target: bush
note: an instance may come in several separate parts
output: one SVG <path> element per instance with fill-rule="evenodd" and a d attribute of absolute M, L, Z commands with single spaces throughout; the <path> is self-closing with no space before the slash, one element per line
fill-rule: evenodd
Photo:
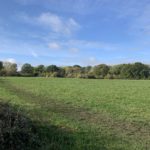
<path fill-rule="evenodd" d="M 25 150 L 36 149 L 40 146 L 39 143 L 39 138 L 37 132 L 37 131 L 31 120 L 24 116 L 18 112 L 14 111 L 14 109 L 9 105 L 5 103 L 5 104 L 0 102 L 0 150 Z"/>
<path fill-rule="evenodd" d="M 111 74 L 107 74 L 105 77 L 105 79 L 114 79 L 114 76 Z"/>

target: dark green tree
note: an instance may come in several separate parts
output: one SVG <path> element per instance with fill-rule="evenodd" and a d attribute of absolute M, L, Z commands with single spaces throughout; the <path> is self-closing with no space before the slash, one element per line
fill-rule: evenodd
<path fill-rule="evenodd" d="M 150 68 L 146 65 L 139 62 L 137 62 L 133 64 L 126 64 L 122 65 L 121 70 L 121 77 L 127 79 L 145 79 L 149 77 L 150 75 Z"/>
<path fill-rule="evenodd" d="M 42 76 L 42 75 L 45 71 L 45 66 L 43 65 L 39 65 L 36 67 L 34 67 L 34 74 L 37 76 Z"/>
<path fill-rule="evenodd" d="M 120 74 L 121 78 L 126 79 L 132 79 L 133 77 L 132 64 L 124 64 L 121 66 L 121 70 Z"/>
<path fill-rule="evenodd" d="M 95 78 L 103 78 L 108 74 L 109 70 L 109 66 L 108 66 L 104 64 L 100 64 L 100 65 L 95 66 L 93 71 L 95 76 L 97 77 Z"/>
<path fill-rule="evenodd" d="M 21 69 L 21 71 L 22 75 L 29 76 L 33 76 L 34 70 L 35 69 L 31 66 L 32 65 L 27 63 L 23 65 Z"/>
<path fill-rule="evenodd" d="M 0 72 L 3 68 L 3 63 L 4 62 L 0 61 Z"/>
<path fill-rule="evenodd" d="M 133 78 L 136 79 L 144 79 L 148 78 L 148 77 L 150 74 L 150 68 L 146 65 L 139 62 L 137 62 L 132 65 L 132 70 Z"/>
<path fill-rule="evenodd" d="M 57 72 L 59 69 L 56 65 L 49 65 L 48 67 L 47 65 L 46 72 L 51 73 Z"/>

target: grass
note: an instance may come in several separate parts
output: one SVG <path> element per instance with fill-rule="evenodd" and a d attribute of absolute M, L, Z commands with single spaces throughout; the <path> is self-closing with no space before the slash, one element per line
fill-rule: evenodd
<path fill-rule="evenodd" d="M 42 147 L 39 149 L 46 150 L 52 149 L 59 150 L 150 150 L 150 81 L 138 80 L 99 80 L 77 79 L 46 78 L 15 78 L 0 78 L 0 97 L 1 101 L 5 102 L 9 101 L 11 104 L 19 109 L 23 110 L 27 117 L 31 118 L 32 121 L 38 122 L 38 128 L 41 139 Z"/>

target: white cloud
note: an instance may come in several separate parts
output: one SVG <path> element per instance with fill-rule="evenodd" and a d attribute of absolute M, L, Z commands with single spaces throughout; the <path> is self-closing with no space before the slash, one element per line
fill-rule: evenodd
<path fill-rule="evenodd" d="M 56 41 L 52 41 L 48 43 L 48 48 L 52 50 L 61 50 L 63 52 L 67 52 L 67 51 L 72 53 L 77 54 L 82 51 L 82 53 L 90 50 L 91 54 L 93 49 L 93 53 L 96 49 L 96 51 L 103 51 L 108 52 L 117 51 L 121 49 L 119 45 L 118 44 L 104 43 L 106 42 L 96 41 L 78 40 L 64 40 L 62 41 L 58 40 L 54 40 Z"/>
<path fill-rule="evenodd" d="M 13 58 L 8 58 L 4 60 L 4 61 L 12 63 L 16 63 L 16 60 Z"/>
<path fill-rule="evenodd" d="M 49 12 L 45 13 L 41 13 L 39 16 L 33 17 L 29 16 L 25 14 L 22 14 L 18 17 L 22 20 L 33 25 L 39 25 L 43 27 L 45 27 L 52 31 L 52 32 L 60 34 L 67 35 L 67 36 L 72 34 L 72 33 L 80 28 L 80 25 L 72 18 L 65 18 Z"/>
<path fill-rule="evenodd" d="M 95 62 L 96 58 L 95 60 L 95 57 L 91 57 L 90 56 L 89 61 L 94 62 Z"/>
<path fill-rule="evenodd" d="M 33 52 L 32 50 L 31 55 L 36 58 L 38 57 L 38 54 L 34 51 Z"/>
<path fill-rule="evenodd" d="M 58 43 L 54 42 L 52 42 L 48 44 L 49 49 L 56 50 L 60 49 L 61 47 Z"/>
<path fill-rule="evenodd" d="M 88 65 L 93 66 L 100 64 L 100 61 L 96 58 L 93 56 L 90 57 L 86 59 L 81 60 L 81 64 L 85 66 L 90 66 Z"/>
<path fill-rule="evenodd" d="M 70 52 L 75 53 L 79 52 L 79 49 L 77 48 L 70 48 Z"/>
<path fill-rule="evenodd" d="M 63 26 L 63 22 L 62 21 L 58 16 L 51 13 L 44 13 L 42 14 L 37 18 L 38 22 L 42 24 L 43 25 L 45 25 L 51 27 L 52 30 L 56 32 L 58 32 L 62 30 Z"/>
<path fill-rule="evenodd" d="M 117 50 L 119 49 L 119 45 L 117 44 L 106 43 L 104 42 L 98 41 L 94 41 L 80 40 L 70 40 L 66 42 L 63 44 L 68 46 L 69 45 L 71 47 L 76 47 L 80 49 L 89 49 L 93 50 L 91 49 L 96 49 L 106 51 L 112 51 Z"/>
<path fill-rule="evenodd" d="M 62 41 L 58 40 L 54 40 L 56 41 L 52 41 L 48 43 L 48 48 L 52 50 L 60 50 L 66 52 L 64 51 L 68 52 L 67 51 L 72 53 L 76 53 L 77 55 L 77 53 L 82 51 L 83 52 L 89 50 L 90 50 L 90 52 L 97 50 L 98 51 L 105 51 L 110 52 L 120 50 L 120 46 L 117 44 L 106 43 L 104 42 L 98 41 L 94 41 L 78 40 L 64 40 Z"/>
<path fill-rule="evenodd" d="M 49 13 L 42 13 L 38 18 L 37 16 L 37 21 L 42 25 L 50 27 L 52 31 L 59 33 L 61 33 L 69 35 L 75 30 L 79 28 L 80 27 L 78 23 L 72 18 L 66 19 L 59 16 L 55 14 Z"/>
<path fill-rule="evenodd" d="M 90 57 L 88 60 L 88 65 L 95 65 L 99 63 L 97 59 L 94 57 Z"/>

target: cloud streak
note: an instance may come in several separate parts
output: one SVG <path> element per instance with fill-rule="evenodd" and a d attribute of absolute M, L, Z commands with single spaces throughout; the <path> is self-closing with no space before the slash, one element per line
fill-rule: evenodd
<path fill-rule="evenodd" d="M 61 49 L 61 47 L 58 43 L 54 42 L 50 42 L 49 44 L 48 42 L 48 48 L 51 50 L 56 50 Z"/>
<path fill-rule="evenodd" d="M 81 27 L 78 22 L 73 19 L 74 18 L 69 17 L 71 18 L 65 18 L 58 15 L 54 14 L 50 12 L 45 12 L 47 13 L 42 13 L 38 16 L 35 17 L 29 16 L 25 14 L 19 16 L 19 18 L 20 18 L 24 21 L 33 25 L 37 25 L 51 30 L 51 32 L 57 33 L 65 35 L 71 35 Z"/>
<path fill-rule="evenodd" d="M 31 51 L 31 55 L 35 58 L 38 58 L 38 54 L 34 51 Z"/>
<path fill-rule="evenodd" d="M 16 63 L 16 60 L 13 58 L 8 58 L 3 61 L 5 62 Z"/>

